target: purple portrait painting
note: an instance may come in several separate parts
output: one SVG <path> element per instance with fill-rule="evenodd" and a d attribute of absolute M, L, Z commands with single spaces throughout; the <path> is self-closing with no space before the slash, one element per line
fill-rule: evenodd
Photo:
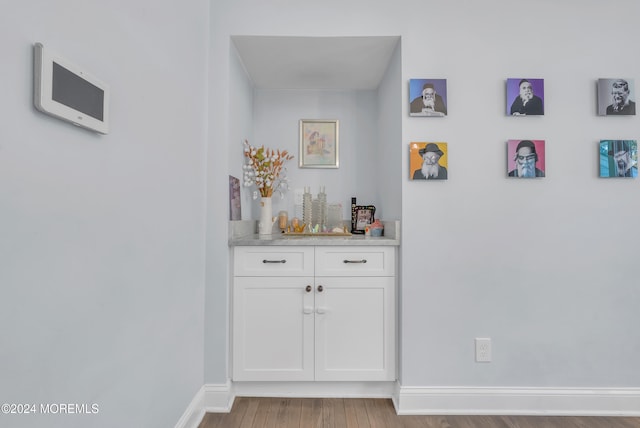
<path fill-rule="evenodd" d="M 508 116 L 521 116 L 544 115 L 544 79 L 520 78 L 509 78 L 507 81 L 507 100 L 506 111 Z"/>

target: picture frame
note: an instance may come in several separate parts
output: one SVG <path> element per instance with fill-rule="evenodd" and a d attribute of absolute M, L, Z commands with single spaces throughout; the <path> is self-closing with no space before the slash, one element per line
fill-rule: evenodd
<path fill-rule="evenodd" d="M 352 225 L 352 234 L 365 234 L 365 227 L 373 223 L 375 219 L 375 213 L 376 209 L 374 205 L 360 206 L 358 205 L 354 207 L 354 222 Z"/>
<path fill-rule="evenodd" d="M 599 176 L 602 178 L 636 178 L 638 175 L 638 147 L 637 140 L 600 140 L 599 145 Z"/>
<path fill-rule="evenodd" d="M 339 120 L 300 119 L 299 124 L 299 168 L 339 168 Z"/>
<path fill-rule="evenodd" d="M 409 176 L 410 180 L 448 180 L 448 143 L 444 142 L 412 142 L 409 146 L 410 151 L 409 156 L 410 161 Z"/>
<path fill-rule="evenodd" d="M 421 78 L 419 79 L 410 79 L 409 84 L 409 116 L 418 117 L 443 117 L 447 116 L 447 79 L 437 79 Z"/>
<path fill-rule="evenodd" d="M 508 78 L 506 82 L 506 116 L 544 116 L 544 111 L 545 98 L 544 89 L 544 79 L 540 78 Z"/>
<path fill-rule="evenodd" d="M 597 82 L 597 108 L 598 116 L 610 116 L 625 115 L 636 116 L 635 88 L 635 83 L 633 78 L 600 78 Z"/>
<path fill-rule="evenodd" d="M 507 165 L 506 172 L 508 178 L 542 178 L 546 176 L 546 159 L 545 140 L 529 140 L 511 139 L 507 141 Z"/>

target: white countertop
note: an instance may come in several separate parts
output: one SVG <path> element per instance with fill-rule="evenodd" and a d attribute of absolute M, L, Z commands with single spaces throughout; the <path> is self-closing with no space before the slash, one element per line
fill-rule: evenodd
<path fill-rule="evenodd" d="M 229 246 L 400 246 L 400 221 L 391 221 L 383 222 L 385 228 L 383 237 L 374 237 L 356 234 L 349 236 L 299 236 L 285 235 L 276 231 L 270 236 L 261 236 L 255 233 L 256 227 L 256 221 L 231 221 L 229 229 Z"/>

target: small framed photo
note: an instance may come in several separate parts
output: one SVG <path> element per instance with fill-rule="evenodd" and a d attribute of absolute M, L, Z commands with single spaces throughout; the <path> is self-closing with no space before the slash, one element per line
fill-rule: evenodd
<path fill-rule="evenodd" d="M 443 117 L 447 115 L 447 83 L 446 79 L 410 79 L 409 86 L 410 112 L 410 116 L 435 117 Z"/>
<path fill-rule="evenodd" d="M 303 119 L 299 121 L 299 135 L 300 145 L 299 168 L 339 168 L 339 120 L 321 120 Z"/>
<path fill-rule="evenodd" d="M 508 177 L 523 178 L 530 178 L 545 177 L 545 140 L 508 140 L 507 145 L 507 173 Z"/>
<path fill-rule="evenodd" d="M 634 79 L 612 78 L 614 79 L 598 79 L 597 85 L 598 103 L 598 115 L 602 116 L 617 115 L 636 115 L 636 110 L 634 88 Z"/>
<path fill-rule="evenodd" d="M 507 81 L 507 90 L 506 88 L 507 97 L 506 114 L 509 116 L 523 116 L 544 115 L 544 79 L 520 78 L 509 78 Z"/>
<path fill-rule="evenodd" d="M 376 208 L 372 205 L 365 206 L 354 206 L 355 218 L 355 224 L 352 233 L 357 234 L 364 234 L 366 227 L 371 224 L 375 221 L 375 214 Z"/>
<path fill-rule="evenodd" d="M 600 140 L 599 147 L 600 177 L 622 177 L 635 178 L 638 174 L 637 164 L 638 158 L 637 144 L 636 140 Z"/>

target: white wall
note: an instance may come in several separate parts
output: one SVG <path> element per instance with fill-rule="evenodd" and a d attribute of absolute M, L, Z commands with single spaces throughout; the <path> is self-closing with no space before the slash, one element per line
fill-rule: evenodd
<path fill-rule="evenodd" d="M 173 427 L 203 383 L 204 267 L 204 219 L 207 67 L 208 1 L 191 1 L 188 8 L 172 1 L 28 1 L 8 4 L 0 18 L 0 50 L 3 54 L 0 142 L 0 297 L 0 403 L 96 403 L 100 413 L 89 415 L 0 415 L 0 425 L 16 427 Z M 39 41 L 111 84 L 111 133 L 102 137 L 37 112 L 32 101 L 32 43 Z"/>
<path fill-rule="evenodd" d="M 376 161 L 376 200 L 380 210 L 379 217 L 385 220 L 397 220 L 401 218 L 402 210 L 402 165 L 403 155 L 402 151 L 397 150 L 395 142 L 402 138 L 402 112 L 403 100 L 399 93 L 404 89 L 405 85 L 402 79 L 401 42 L 399 42 L 394 51 L 389 61 L 389 65 L 378 88 L 376 101 L 377 109 L 377 152 L 375 157 Z"/>
<path fill-rule="evenodd" d="M 640 63 L 627 43 L 617 42 L 615 34 L 634 28 L 640 6 L 633 0 L 541 2 L 523 4 L 506 0 L 454 3 L 406 0 L 392 3 L 382 2 L 373 7 L 366 1 L 284 2 L 276 4 L 250 0 L 216 2 L 211 16 L 218 16 L 212 35 L 212 79 L 222 79 L 211 99 L 212 116 L 226 117 L 227 99 L 224 95 L 229 35 L 354 36 L 400 35 L 402 39 L 402 86 L 396 89 L 402 104 L 402 130 L 394 141 L 385 126 L 384 135 L 402 165 L 402 176 L 398 178 L 402 190 L 401 381 L 405 386 L 638 387 L 640 379 L 635 363 L 640 341 L 631 328 L 639 323 L 640 290 L 635 285 L 636 218 L 638 180 L 607 180 L 597 178 L 597 141 L 608 138 L 637 139 L 638 117 L 604 118 L 595 116 L 595 80 L 600 77 L 623 76 L 640 78 Z M 547 177 L 541 180 L 519 181 L 506 179 L 506 139 L 530 138 L 547 140 Z M 448 141 L 450 179 L 444 182 L 413 182 L 408 179 L 408 144 L 413 141 Z M 505 79 L 526 76 L 546 79 L 546 116 L 513 119 L 505 116 Z M 408 117 L 408 79 L 425 77 L 448 78 L 449 116 L 441 119 Z M 486 335 L 494 340 L 493 363 L 476 364 L 473 357 L 473 338 Z M 225 144 L 226 123 L 216 118 L 213 122 L 222 128 L 211 144 Z M 227 187 L 216 188 L 221 198 Z"/>
<path fill-rule="evenodd" d="M 309 187 L 315 199 L 321 185 L 325 187 L 329 203 L 341 203 L 343 208 L 343 219 L 349 219 L 351 197 L 356 195 L 358 203 L 362 205 L 377 204 L 376 195 L 376 170 L 374 163 L 378 141 L 376 117 L 377 108 L 375 91 L 270 90 L 254 90 L 254 123 L 255 145 L 287 150 L 295 157 L 287 163 L 287 174 L 291 188 L 281 200 L 278 195 L 274 200 L 273 209 L 276 214 L 282 208 L 290 213 L 294 213 L 294 190 Z M 299 119 L 339 119 L 339 168 L 335 169 L 299 168 Z"/>
<path fill-rule="evenodd" d="M 403 385 L 583 387 L 631 387 L 640 385 L 636 354 L 640 349 L 640 339 L 631 333 L 630 326 L 639 324 L 640 289 L 636 286 L 637 200 L 638 180 L 598 179 L 598 140 L 608 138 L 637 139 L 638 117 L 615 118 L 595 117 L 595 79 L 618 74 L 640 78 L 640 63 L 623 44 L 613 43 L 611 26 L 602 18 L 614 11 L 625 11 L 615 25 L 630 29 L 640 9 L 636 2 L 539 2 L 525 7 L 506 1 L 491 1 L 467 6 L 464 15 L 456 19 L 453 8 L 442 8 L 433 33 L 445 35 L 443 42 L 426 46 L 416 25 L 408 25 L 403 42 L 403 71 L 405 78 L 431 76 L 448 78 L 450 115 L 444 120 L 405 118 L 403 152 L 410 141 L 448 141 L 450 150 L 449 181 L 442 183 L 422 183 L 403 180 L 403 358 L 402 381 Z M 547 177 L 540 180 L 519 181 L 506 179 L 506 140 L 513 138 L 546 139 L 547 148 Z M 520 76 L 545 78 L 546 110 L 545 117 L 515 118 L 505 117 L 505 78 Z M 492 337 L 494 345 L 493 364 L 473 363 L 473 337 Z M 520 38 L 522 19 L 530 20 L 541 30 Z M 409 176 L 405 160 L 403 177 Z"/>

